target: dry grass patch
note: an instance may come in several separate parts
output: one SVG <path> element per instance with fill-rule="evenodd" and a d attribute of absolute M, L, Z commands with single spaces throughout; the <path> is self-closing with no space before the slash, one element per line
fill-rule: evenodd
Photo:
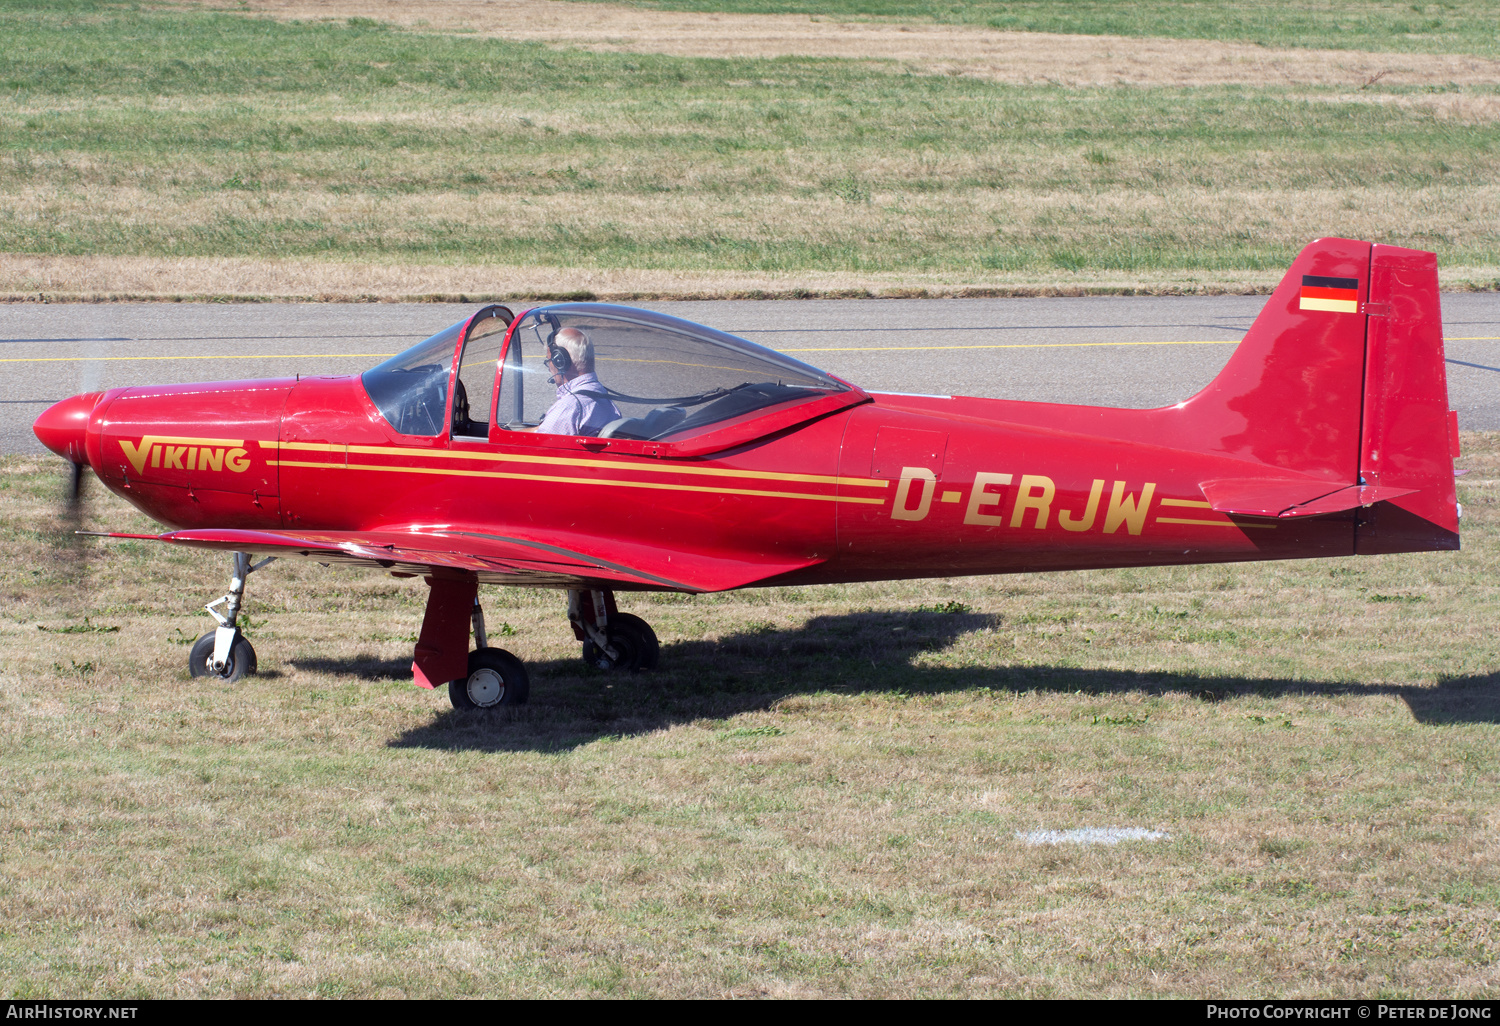
<path fill-rule="evenodd" d="M 0 256 L 0 302 L 188 300 L 358 302 L 472 301 L 573 298 L 618 302 L 662 299 L 911 297 L 1114 294 L 1240 294 L 1273 289 L 1280 275 L 1206 272 L 1196 275 L 1081 272 L 1062 282 L 1051 276 L 1019 273 L 974 275 L 902 272 L 793 272 L 773 273 L 463 264 L 374 263 L 302 259 L 106 257 L 54 257 L 5 253 Z M 1444 268 L 1447 286 L 1483 279 L 1480 268 Z"/>
<path fill-rule="evenodd" d="M 658 53 L 684 57 L 737 58 L 813 57 L 897 62 L 896 71 L 925 74 L 963 75 L 1016 84 L 1181 86 L 1305 84 L 1358 87 L 1377 80 L 1390 85 L 1492 85 L 1500 80 L 1500 61 L 1464 55 L 1369 53 L 1345 50 L 1283 49 L 1214 41 L 997 31 L 972 26 L 880 21 L 834 21 L 801 14 L 703 13 L 541 0 L 248 0 L 222 9 L 296 20 L 368 18 L 429 32 L 453 32 L 520 41 L 536 41 L 600 52 Z"/>
<path fill-rule="evenodd" d="M 1465 434 L 1463 553 L 631 598 L 664 640 L 662 671 L 624 679 L 583 670 L 554 593 L 487 590 L 491 635 L 531 663 L 533 704 L 494 721 L 458 716 L 407 679 L 422 588 L 378 576 L 282 562 L 251 578 L 248 611 L 263 674 L 233 689 L 189 682 L 182 645 L 208 625 L 195 606 L 224 587 L 222 556 L 86 540 L 86 561 L 66 545 L 55 513 L 63 475 L 51 460 L 0 458 L 0 768 L 8 785 L 0 798 L 0 984 L 9 995 L 586 995 L 1477 996 L 1500 990 L 1500 821 L 1494 814 L 1499 723 L 1500 434 Z M 1171 840 L 1096 847 L 1024 845 L 1018 832 L 1104 825 L 1163 830 Z M 145 522 L 95 489 L 87 525 L 141 530 Z"/>
<path fill-rule="evenodd" d="M 1467 93 L 1403 94 L 1354 92 L 1349 93 L 1307 94 L 1296 98 L 1307 102 L 1345 104 L 1358 103 L 1400 107 L 1430 111 L 1435 120 L 1471 125 L 1491 124 L 1500 121 L 1500 95 Z"/>
<path fill-rule="evenodd" d="M 1479 250 L 1500 221 L 1500 190 L 1494 187 L 1400 190 L 1383 187 L 1205 192 L 1193 189 L 1058 191 L 955 189 L 940 195 L 874 191 L 866 202 L 812 195 L 629 194 L 589 191 L 520 196 L 500 191 L 380 196 L 303 191 L 182 192 L 180 202 L 159 205 L 162 191 L 100 185 L 85 193 L 36 187 L 13 199 L 14 219 L 80 235 L 106 232 L 136 239 L 140 249 L 172 248 L 188 240 L 232 234 L 249 222 L 270 226 L 285 248 L 309 250 L 313 239 L 336 238 L 349 256 L 315 259 L 9 254 L 0 264 L 0 295 L 10 299 L 211 297 L 398 300 L 443 296 L 593 296 L 614 299 L 730 296 L 933 295 L 1226 292 L 1269 289 L 1280 279 L 1283 262 L 1316 234 L 1370 239 L 1419 248 Z M 1495 266 L 1459 260 L 1442 265 L 1445 288 L 1494 288 L 1500 277 Z M 393 251 L 411 256 L 372 261 L 351 254 Z M 460 255 L 438 262 L 421 256 L 443 250 L 447 241 Z M 1220 253 L 1215 244 L 1226 236 L 1240 240 L 1241 251 Z M 1177 267 L 1151 268 L 1167 252 Z"/>

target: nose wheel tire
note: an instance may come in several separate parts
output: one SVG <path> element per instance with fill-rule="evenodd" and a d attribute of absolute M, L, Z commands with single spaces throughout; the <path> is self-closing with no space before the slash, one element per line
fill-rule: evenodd
<path fill-rule="evenodd" d="M 591 640 L 586 640 L 582 647 L 582 658 L 588 664 L 606 671 L 625 672 L 656 669 L 659 659 L 659 642 L 651 627 L 642 618 L 629 614 L 617 613 L 610 616 L 605 632 L 610 644 L 618 652 L 618 658 L 613 660 Z"/>
<path fill-rule="evenodd" d="M 480 711 L 524 704 L 529 697 L 529 678 L 522 662 L 509 652 L 496 648 L 484 648 L 469 654 L 467 677 L 451 681 L 449 685 L 450 700 L 455 710 Z"/>
<path fill-rule="evenodd" d="M 237 632 L 230 649 L 225 667 L 222 671 L 216 671 L 210 665 L 214 652 L 216 631 L 209 631 L 197 639 L 191 648 L 188 660 L 190 673 L 193 678 L 213 678 L 227 683 L 237 681 L 246 676 L 255 675 L 257 668 L 256 654 L 249 641 Z"/>

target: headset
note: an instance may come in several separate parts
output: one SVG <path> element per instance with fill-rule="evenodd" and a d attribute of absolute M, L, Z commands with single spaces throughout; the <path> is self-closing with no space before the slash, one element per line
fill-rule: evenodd
<path fill-rule="evenodd" d="M 548 340 L 548 356 L 547 360 L 558 374 L 566 377 L 573 368 L 573 361 L 569 352 L 554 341 Z"/>
<path fill-rule="evenodd" d="M 538 316 L 537 324 L 534 329 L 539 339 L 543 344 L 547 353 L 546 359 L 558 375 L 566 376 L 573 368 L 573 359 L 568 351 L 557 344 L 554 340 L 561 326 L 555 314 L 543 313 Z M 547 331 L 543 339 L 541 325 L 546 325 Z"/>

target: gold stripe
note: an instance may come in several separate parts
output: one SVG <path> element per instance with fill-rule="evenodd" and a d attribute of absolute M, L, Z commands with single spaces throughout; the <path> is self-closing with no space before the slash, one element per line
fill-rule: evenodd
<path fill-rule="evenodd" d="M 288 442 L 284 443 L 270 443 L 278 449 L 292 449 L 304 451 L 323 452 L 345 452 L 346 447 L 342 444 L 326 443 L 307 443 Z"/>
<path fill-rule="evenodd" d="M 498 479 L 580 485 L 621 487 L 714 494 L 883 505 L 884 499 L 745 489 L 717 488 L 612 479 L 596 479 L 488 471 L 452 470 L 444 468 L 406 467 L 358 464 L 337 464 L 291 461 L 267 461 L 272 466 L 318 469 L 358 470 Z"/>
<path fill-rule="evenodd" d="M 735 470 L 619 461 L 606 462 L 562 457 L 420 449 L 400 447 L 349 445 L 346 450 L 351 454 L 415 457 L 568 466 L 596 469 L 600 468 L 638 470 L 654 473 L 743 478 L 803 483 L 885 488 L 891 483 L 886 480 L 818 475 Z M 331 448 L 325 443 L 281 442 L 281 449 L 316 451 L 344 451 L 342 446 Z"/>
<path fill-rule="evenodd" d="M 1300 297 L 1300 309 L 1318 311 L 1350 313 L 1358 313 L 1358 302 L 1353 300 L 1341 300 L 1310 297 Z"/>
<path fill-rule="evenodd" d="M 1159 499 L 1159 504 L 1163 506 L 1203 508 L 1211 508 L 1209 502 L 1205 501 L 1201 501 L 1167 498 Z"/>
<path fill-rule="evenodd" d="M 1158 517 L 1155 522 L 1165 524 L 1191 525 L 1202 526 L 1260 529 L 1274 529 L 1279 525 L 1271 524 L 1243 524 L 1230 521 L 1215 521 Z"/>

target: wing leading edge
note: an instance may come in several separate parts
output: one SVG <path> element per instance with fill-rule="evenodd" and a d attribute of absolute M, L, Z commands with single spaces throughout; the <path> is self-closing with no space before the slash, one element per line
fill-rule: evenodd
<path fill-rule="evenodd" d="M 817 557 L 794 562 L 753 562 L 585 537 L 517 537 L 457 528 L 424 528 L 358 532 L 290 532 L 234 529 L 191 529 L 158 534 L 108 533 L 107 537 L 156 541 L 214 550 L 237 551 L 367 567 L 422 576 L 446 570 L 477 574 L 483 584 L 709 592 L 741 587 L 822 562 Z"/>

